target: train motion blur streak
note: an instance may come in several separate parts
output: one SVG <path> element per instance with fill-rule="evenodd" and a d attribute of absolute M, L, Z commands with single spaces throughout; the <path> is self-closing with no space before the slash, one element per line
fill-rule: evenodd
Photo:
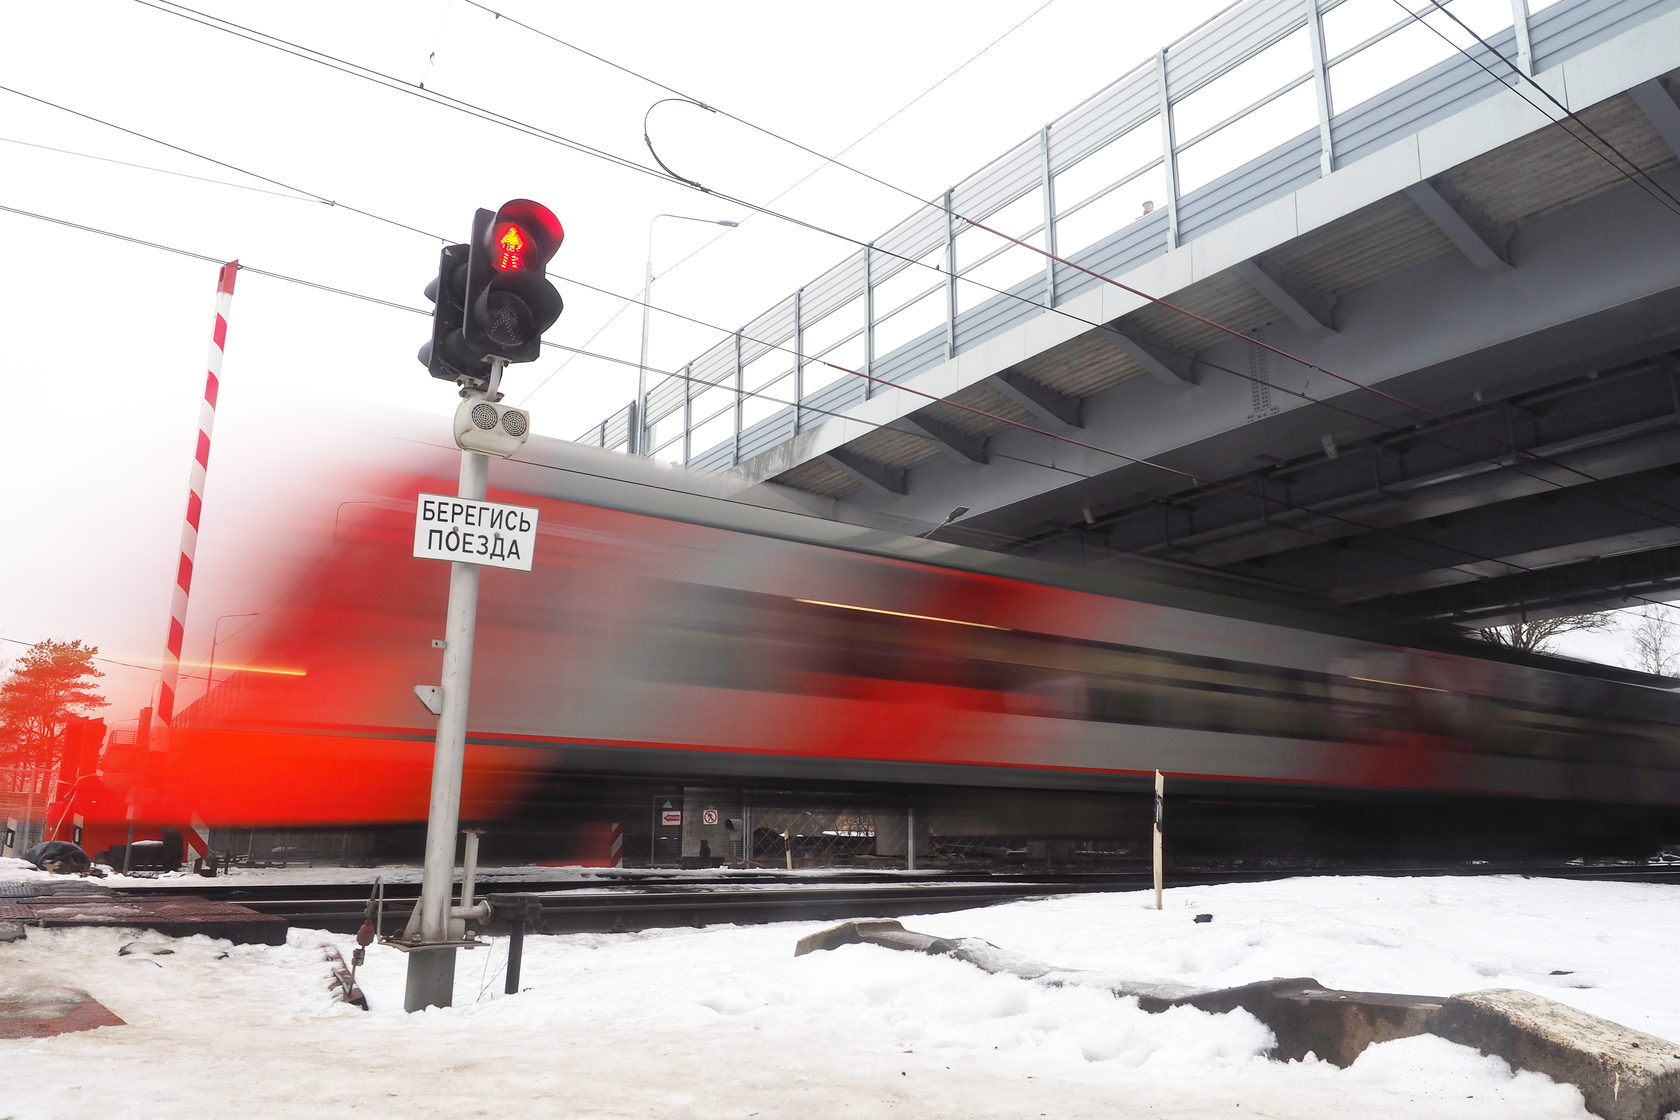
<path fill-rule="evenodd" d="M 1082 790 L 1137 789 L 1156 767 L 1171 773 L 1179 790 L 1353 789 L 1680 806 L 1680 699 L 1624 673 L 1585 675 L 1426 638 L 1397 643 L 1384 631 L 1233 596 L 1225 586 L 1166 571 L 1159 579 L 1058 567 L 722 500 L 677 470 L 551 441 L 533 440 L 519 461 L 495 464 L 490 499 L 540 507 L 539 547 L 531 573 L 487 570 L 481 589 L 463 818 L 511 812 L 535 783 L 556 773 L 747 781 L 845 782 Z M 295 667 L 302 676 L 237 670 L 185 714 L 171 757 L 169 787 L 205 819 L 233 824 L 423 820 L 434 723 L 411 689 L 435 681 L 448 565 L 409 556 L 416 494 L 448 487 L 454 452 L 408 445 L 409 462 L 355 478 L 356 529 L 330 541 L 243 637 L 244 665 Z"/>

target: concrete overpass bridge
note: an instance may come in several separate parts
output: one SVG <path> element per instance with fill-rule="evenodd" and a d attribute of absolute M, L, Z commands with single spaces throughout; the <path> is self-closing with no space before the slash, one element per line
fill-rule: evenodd
<path fill-rule="evenodd" d="M 640 429 L 648 453 L 738 475 L 830 518 L 937 533 L 947 539 L 1097 566 L 1121 554 L 1147 554 L 1400 615 L 1478 626 L 1680 594 L 1680 0 L 1512 0 L 1508 10 L 1450 2 L 1482 42 L 1421 0 L 1427 25 L 1390 0 L 1244 0 L 1031 136 L 654 387 L 640 419 L 632 406 L 584 433 L 582 442 L 626 448 Z M 1078 265 L 1059 264 L 975 227 L 978 221 Z"/>

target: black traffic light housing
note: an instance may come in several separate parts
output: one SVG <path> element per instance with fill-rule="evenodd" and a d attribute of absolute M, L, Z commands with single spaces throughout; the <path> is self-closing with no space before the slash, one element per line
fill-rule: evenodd
<path fill-rule="evenodd" d="M 434 377 L 453 382 L 465 377 L 482 378 L 485 374 L 482 367 L 482 355 L 474 352 L 466 342 L 463 331 L 465 316 L 465 296 L 470 247 L 464 243 L 442 247 L 438 276 L 425 287 L 425 296 L 435 304 L 431 340 L 422 346 L 418 357 Z"/>
<path fill-rule="evenodd" d="M 559 248 L 564 236 L 562 225 L 547 207 L 527 199 L 510 200 L 494 213 L 480 209 L 474 219 L 464 291 L 465 319 L 462 330 L 466 346 L 482 360 L 499 359 L 512 363 L 529 362 L 539 358 L 541 334 L 557 320 L 563 309 L 562 298 L 545 274 L 545 266 Z"/>

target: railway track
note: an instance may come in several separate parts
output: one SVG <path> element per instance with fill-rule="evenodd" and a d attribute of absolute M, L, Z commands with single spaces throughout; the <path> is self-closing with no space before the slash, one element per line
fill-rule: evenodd
<path fill-rule="evenodd" d="M 814 877 L 795 874 L 713 875 L 640 873 L 565 880 L 497 879 L 479 882 L 478 894 L 522 893 L 539 896 L 543 917 L 536 933 L 623 932 L 651 928 L 880 917 L 958 910 L 1015 900 L 1067 894 L 1140 890 L 1152 885 L 1148 871 L 1135 871 L 1010 874 L 842 873 Z M 373 884 L 279 884 L 243 883 L 226 880 L 167 880 L 152 886 L 118 888 L 119 892 L 198 896 L 237 903 L 301 926 L 350 933 L 362 923 Z M 1262 881 L 1313 874 L 1406 876 L 1520 874 L 1529 876 L 1659 883 L 1680 882 L 1680 866 L 1598 866 L 1477 863 L 1470 865 L 1358 868 L 1222 868 L 1176 869 L 1167 875 L 1169 886 L 1203 886 Z M 383 931 L 401 928 L 419 895 L 419 883 L 387 883 L 384 889 Z"/>

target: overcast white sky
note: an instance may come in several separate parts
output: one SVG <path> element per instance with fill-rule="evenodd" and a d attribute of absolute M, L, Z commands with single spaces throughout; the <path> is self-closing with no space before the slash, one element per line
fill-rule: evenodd
<path fill-rule="evenodd" d="M 430 329 L 424 316 L 261 276 L 257 268 L 418 308 L 440 241 L 353 213 L 349 206 L 455 241 L 466 237 L 473 209 L 525 195 L 550 205 L 568 232 L 553 265 L 568 309 L 547 339 L 619 358 L 624 364 L 552 353 L 509 374 L 508 398 L 532 409 L 535 432 L 569 439 L 634 397 L 640 309 L 580 286 L 639 296 L 651 217 L 661 211 L 744 223 L 734 231 L 664 220 L 654 245 L 654 303 L 730 331 L 850 252 L 848 243 L 733 209 L 717 200 L 205 26 L 150 0 L 0 6 L 0 137 L 0 204 L 244 265 L 232 309 L 204 517 L 201 567 L 243 477 L 284 475 L 319 445 L 297 410 L 326 407 L 339 417 L 386 406 L 435 414 L 441 444 L 456 395 L 414 360 Z M 973 0 L 917 3 L 859 0 L 841 6 L 756 2 L 533 3 L 528 0 L 250 3 L 202 0 L 202 11 L 644 163 L 642 116 L 665 92 L 491 14 L 505 14 L 818 150 L 835 154 L 889 117 L 894 118 L 845 158 L 918 196 L 934 196 L 1220 10 L 1218 0 Z M 0 587 L 0 659 L 44 637 L 86 639 L 112 659 L 154 668 L 162 651 L 213 311 L 217 265 L 0 210 L 10 266 L 0 274 L 0 368 L 13 408 L 1 450 L 6 577 Z M 652 119 L 661 157 L 686 176 L 765 204 L 819 165 L 809 156 L 714 115 L 667 104 Z M 869 240 L 915 208 L 905 196 L 829 168 L 773 205 L 811 223 Z M 705 328 L 654 316 L 649 365 L 679 366 L 719 337 Z M 110 718 L 125 719 L 148 697 L 156 672 L 106 663 Z M 216 616 L 252 604 L 193 602 L 185 658 L 203 660 Z M 67 112 L 71 110 L 221 161 L 224 168 Z"/>
<path fill-rule="evenodd" d="M 132 0 L 0 8 L 0 85 L 452 240 L 465 239 L 473 209 L 526 195 L 550 205 L 568 231 L 552 272 L 613 292 L 640 295 L 650 218 L 659 211 L 743 221 L 737 231 L 662 220 L 653 250 L 658 273 L 720 234 L 721 241 L 656 282 L 654 303 L 731 330 L 845 255 L 848 244 L 733 210 L 705 196 L 264 47 Z M 0 600 L 1 657 L 43 637 L 84 638 L 113 659 L 155 665 L 161 653 L 214 305 L 215 265 L 0 211 L 0 230 L 13 263 L 0 278 L 5 328 L 0 364 L 14 409 L 0 456 L 5 476 L 6 577 Z M 776 3 L 547 4 L 492 0 L 488 6 L 824 152 L 841 150 L 1010 29 L 1021 26 L 847 157 L 915 193 L 936 194 L 1219 10 L 1216 0 L 1161 5 L 1103 0 L 815 5 Z M 441 242 L 318 202 L 263 193 L 279 188 L 7 92 L 0 92 L 0 204 L 417 307 Z M 204 0 L 202 10 L 645 163 L 642 116 L 663 93 L 462 1 L 266 4 Z M 254 457 L 288 407 L 322 400 L 338 411 L 382 404 L 436 414 L 443 442 L 453 387 L 429 378 L 413 356 L 430 331 L 425 317 L 242 272 L 234 299 L 206 501 L 202 565 L 233 478 L 277 465 Z M 569 439 L 634 397 L 640 311 L 561 281 L 568 310 L 547 338 L 622 358 L 629 366 L 553 354 L 512 372 L 503 388 L 532 410 L 535 431 Z M 685 175 L 766 203 L 817 165 L 810 157 L 699 110 L 665 105 L 653 118 L 661 155 Z M 912 211 L 909 199 L 831 169 L 776 204 L 804 219 L 868 239 Z M 692 357 L 717 336 L 655 317 L 649 364 L 667 369 Z M 148 673 L 107 664 L 106 690 L 122 718 L 146 700 Z M 237 189 L 26 146 L 42 145 L 242 184 Z M 186 659 L 205 657 L 212 620 L 194 601 Z M 300 462 L 310 456 L 311 434 L 298 430 L 286 440 Z"/>

